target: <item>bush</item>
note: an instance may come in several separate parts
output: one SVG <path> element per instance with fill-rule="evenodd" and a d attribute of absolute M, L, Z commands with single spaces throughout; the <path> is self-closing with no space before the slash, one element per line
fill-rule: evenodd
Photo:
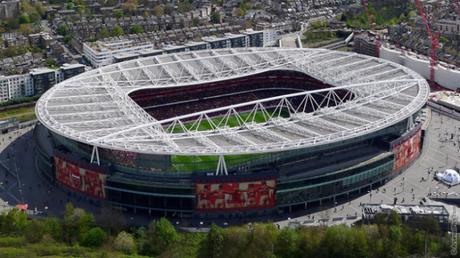
<path fill-rule="evenodd" d="M 42 240 L 44 233 L 44 227 L 41 221 L 34 220 L 26 226 L 24 234 L 26 240 L 30 243 L 36 243 Z"/>
<path fill-rule="evenodd" d="M 0 237 L 0 247 L 19 247 L 23 245 L 24 243 L 24 238 L 22 237 Z"/>
<path fill-rule="evenodd" d="M 39 243 L 31 245 L 30 246 L 29 248 L 33 251 L 32 252 L 38 256 L 44 256 L 61 255 L 65 253 L 67 249 L 66 245 L 60 244 L 54 244 L 42 243 Z"/>
<path fill-rule="evenodd" d="M 21 248 L 8 247 L 6 248 L 0 248 L 0 257 L 5 258 L 15 258 L 30 257 L 27 255 L 27 251 Z"/>
<path fill-rule="evenodd" d="M 114 241 L 114 248 L 115 250 L 120 251 L 126 254 L 130 254 L 135 253 L 136 245 L 136 244 L 132 235 L 123 231 L 118 234 L 118 235 Z"/>
<path fill-rule="evenodd" d="M 97 227 L 90 229 L 89 231 L 84 234 L 81 243 L 82 245 L 88 247 L 100 247 L 103 243 L 106 238 L 106 234 L 101 228 Z"/>

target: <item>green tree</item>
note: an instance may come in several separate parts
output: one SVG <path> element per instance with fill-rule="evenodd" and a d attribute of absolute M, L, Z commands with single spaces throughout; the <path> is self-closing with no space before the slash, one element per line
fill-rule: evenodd
<path fill-rule="evenodd" d="M 30 19 L 29 15 L 27 13 L 23 13 L 19 18 L 19 23 L 22 24 L 26 24 L 31 22 Z"/>
<path fill-rule="evenodd" d="M 136 244 L 133 236 L 125 231 L 121 231 L 117 236 L 114 241 L 114 249 L 118 251 L 120 251 L 126 254 L 131 254 L 135 253 L 136 249 Z"/>
<path fill-rule="evenodd" d="M 51 68 L 55 68 L 59 67 L 58 63 L 53 59 L 51 58 L 47 58 L 45 61 L 45 63 L 46 67 Z"/>
<path fill-rule="evenodd" d="M 179 4 L 178 5 L 178 10 L 180 13 L 184 13 L 188 12 L 192 10 L 192 5 L 190 1 L 188 0 L 180 0 Z"/>
<path fill-rule="evenodd" d="M 57 29 L 57 33 L 60 35 L 64 36 L 67 35 L 67 34 L 69 30 L 67 26 L 68 25 L 62 24 L 60 24 Z"/>
<path fill-rule="evenodd" d="M 84 233 L 82 237 L 81 244 L 82 246 L 91 247 L 100 247 L 103 243 L 107 237 L 105 232 L 99 227 L 95 227 L 93 228 L 92 228 L 88 231 Z"/>
<path fill-rule="evenodd" d="M 124 14 L 122 10 L 120 9 L 114 9 L 113 11 L 114 15 L 116 18 L 120 18 L 124 16 Z"/>
<path fill-rule="evenodd" d="M 179 239 L 179 236 L 174 227 L 167 219 L 161 217 L 161 219 L 150 224 L 147 234 L 148 239 L 151 252 L 155 254 L 159 254 L 163 252 Z"/>
<path fill-rule="evenodd" d="M 86 212 L 82 209 L 78 208 L 74 208 L 72 204 L 68 203 L 66 206 L 64 216 L 63 225 L 64 241 L 71 244 L 76 240 L 80 240 L 83 236 L 94 224 L 94 218 L 91 214 Z"/>
<path fill-rule="evenodd" d="M 297 251 L 298 241 L 298 236 L 297 232 L 293 229 L 288 228 L 284 228 L 280 233 L 277 238 L 276 243 L 275 253 L 277 257 L 283 258 L 287 258 L 294 257 Z"/>
<path fill-rule="evenodd" d="M 27 215 L 26 213 L 17 209 L 12 209 L 6 213 L 3 213 L 0 217 L 0 232 L 5 233 L 23 233 L 25 228 L 28 224 Z"/>
<path fill-rule="evenodd" d="M 60 220 L 54 217 L 49 217 L 43 220 L 45 221 L 43 222 L 44 226 L 44 234 L 48 234 L 49 235 L 56 241 L 62 241 L 62 224 Z"/>
<path fill-rule="evenodd" d="M 41 241 L 45 232 L 45 229 L 42 221 L 38 220 L 32 220 L 25 228 L 24 236 L 28 243 L 36 243 Z"/>
<path fill-rule="evenodd" d="M 144 31 L 142 26 L 137 24 L 133 24 L 135 25 L 131 25 L 130 32 L 134 34 L 143 33 Z"/>
<path fill-rule="evenodd" d="M 220 13 L 214 10 L 211 13 L 211 22 L 215 24 L 220 23 L 221 18 Z"/>
<path fill-rule="evenodd" d="M 123 30 L 120 26 L 116 25 L 113 29 L 112 32 L 112 36 L 119 36 L 124 35 L 124 31 Z"/>
<path fill-rule="evenodd" d="M 105 28 L 102 28 L 99 32 L 97 37 L 98 39 L 102 39 L 110 37 L 110 34 L 108 30 L 104 27 Z"/>
<path fill-rule="evenodd" d="M 214 224 L 212 224 L 209 232 L 208 233 L 205 241 L 203 241 L 203 245 L 201 250 L 201 254 L 200 256 L 204 258 L 214 258 L 225 257 L 224 252 L 224 233 L 223 229 Z"/>

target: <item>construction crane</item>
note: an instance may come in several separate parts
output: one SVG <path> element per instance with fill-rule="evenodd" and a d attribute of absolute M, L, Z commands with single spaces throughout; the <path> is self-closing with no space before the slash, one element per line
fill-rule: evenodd
<path fill-rule="evenodd" d="M 368 23 L 370 28 L 372 29 L 376 29 L 373 26 L 373 22 L 371 19 L 370 10 L 369 12 L 368 4 L 367 0 L 361 0 L 361 4 L 364 9 L 366 15 L 368 19 Z M 381 41 L 380 37 L 377 32 L 376 34 L 375 32 L 375 55 L 376 57 L 380 57 L 380 53 Z"/>
<path fill-rule="evenodd" d="M 433 83 L 435 80 L 435 70 L 437 62 L 437 57 L 436 52 L 439 47 L 439 34 L 437 33 L 433 33 L 430 26 L 430 23 L 425 12 L 425 10 L 424 6 L 421 1 L 422 0 L 416 0 L 416 6 L 420 16 L 421 16 L 428 36 L 431 42 L 430 59 L 430 79 Z"/>

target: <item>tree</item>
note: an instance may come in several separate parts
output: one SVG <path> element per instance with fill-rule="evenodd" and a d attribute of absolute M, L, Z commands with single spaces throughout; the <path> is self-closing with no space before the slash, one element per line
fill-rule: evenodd
<path fill-rule="evenodd" d="M 164 15 L 164 11 L 163 7 L 159 4 L 155 5 L 153 9 L 153 13 L 156 17 L 160 17 Z"/>
<path fill-rule="evenodd" d="M 110 34 L 108 30 L 106 29 L 108 28 L 103 27 L 105 28 L 102 28 L 99 32 L 97 37 L 98 39 L 102 39 L 110 37 Z"/>
<path fill-rule="evenodd" d="M 30 19 L 29 15 L 27 13 L 23 13 L 20 17 L 19 19 L 19 23 L 22 24 L 26 24 L 31 22 Z"/>
<path fill-rule="evenodd" d="M 55 241 L 62 241 L 62 225 L 60 220 L 56 218 L 52 217 L 47 217 L 49 218 L 44 219 L 43 225 L 44 223 L 44 234 L 47 234 L 51 236 Z"/>
<path fill-rule="evenodd" d="M 164 14 L 171 15 L 174 11 L 174 6 L 173 6 L 170 4 L 166 4 L 164 7 Z"/>
<path fill-rule="evenodd" d="M 125 10 L 131 13 L 137 10 L 138 5 L 138 1 L 136 0 L 126 0 L 122 5 L 123 10 Z"/>
<path fill-rule="evenodd" d="M 51 68 L 57 68 L 59 66 L 57 62 L 53 59 L 51 58 L 47 58 L 45 61 L 45 63 L 46 67 Z"/>
<path fill-rule="evenodd" d="M 88 231 L 82 236 L 81 244 L 84 246 L 89 247 L 100 247 L 106 238 L 106 233 L 99 227 L 94 227 L 96 228 L 92 228 Z"/>
<path fill-rule="evenodd" d="M 64 36 L 67 35 L 69 29 L 68 29 L 67 25 L 63 24 L 60 24 L 57 29 L 57 33 L 60 35 Z"/>
<path fill-rule="evenodd" d="M 214 10 L 211 13 L 211 22 L 215 24 L 220 23 L 221 19 L 220 13 Z"/>
<path fill-rule="evenodd" d="M 210 230 L 207 235 L 206 239 L 203 243 L 201 254 L 200 257 L 213 258 L 224 257 L 224 234 L 223 229 L 219 227 L 214 224 L 212 224 Z"/>
<path fill-rule="evenodd" d="M 246 13 L 246 11 L 240 7 L 239 7 L 235 9 L 235 16 L 239 17 L 243 17 Z"/>
<path fill-rule="evenodd" d="M 26 213 L 17 209 L 11 209 L 11 210 L 4 214 L 0 215 L 0 232 L 5 233 L 22 233 L 28 224 L 27 215 Z"/>
<path fill-rule="evenodd" d="M 181 0 L 178 5 L 178 10 L 180 13 L 184 13 L 188 12 L 192 10 L 192 6 L 191 2 L 190 2 L 187 0 Z"/>
<path fill-rule="evenodd" d="M 141 25 L 135 24 L 131 26 L 130 31 L 131 33 L 136 34 L 144 32 L 143 27 Z"/>
<path fill-rule="evenodd" d="M 136 244 L 133 236 L 125 231 L 121 231 L 117 236 L 114 241 L 114 249 L 118 251 L 120 251 L 126 254 L 131 254 L 135 253 L 136 249 Z"/>
<path fill-rule="evenodd" d="M 297 248 L 298 236 L 296 231 L 292 229 L 288 228 L 284 228 L 280 233 L 277 238 L 276 243 L 275 254 L 279 257 L 283 258 L 283 257 L 287 258 L 294 257 L 297 251 Z"/>
<path fill-rule="evenodd" d="M 122 10 L 120 9 L 114 9 L 113 11 L 114 15 L 116 18 L 120 18 L 124 16 L 124 14 Z"/>
<path fill-rule="evenodd" d="M 122 28 L 120 26 L 116 25 L 113 29 L 112 32 L 112 36 L 120 36 L 124 34 L 124 32 Z"/>
<path fill-rule="evenodd" d="M 76 239 L 80 240 L 83 236 L 89 229 L 94 223 L 94 218 L 91 214 L 86 212 L 82 209 L 78 208 L 74 208 L 72 204 L 68 203 L 66 206 L 64 215 L 63 226 L 64 239 L 67 243 L 72 244 Z"/>
<path fill-rule="evenodd" d="M 25 228 L 24 236 L 28 243 L 36 243 L 41 241 L 43 237 L 45 230 L 42 221 L 36 220 L 32 220 Z"/>
<path fill-rule="evenodd" d="M 179 239 L 179 236 L 174 227 L 167 219 L 161 217 L 161 219 L 150 224 L 147 234 L 148 239 L 151 252 L 155 254 L 159 254 L 163 252 Z"/>
<path fill-rule="evenodd" d="M 20 24 L 19 29 L 20 32 L 24 35 L 28 35 L 32 33 L 33 31 L 31 24 Z"/>

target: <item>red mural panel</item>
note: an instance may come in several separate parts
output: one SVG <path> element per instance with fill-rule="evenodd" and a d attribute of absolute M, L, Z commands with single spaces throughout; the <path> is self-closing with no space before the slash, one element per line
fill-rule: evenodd
<path fill-rule="evenodd" d="M 87 194 L 93 197 L 100 198 L 104 199 L 105 197 L 104 184 L 105 186 L 105 175 L 97 172 L 79 167 L 78 166 L 60 158 L 55 156 L 54 158 L 55 162 L 55 172 L 56 178 L 59 182 L 68 187 L 73 189 Z"/>
<path fill-rule="evenodd" d="M 398 144 L 393 145 L 393 151 L 395 155 L 394 171 L 398 171 L 413 161 L 419 156 L 421 148 L 421 130 L 418 130 L 414 135 Z"/>
<path fill-rule="evenodd" d="M 197 210 L 224 210 L 235 209 L 239 210 L 261 208 L 269 208 L 275 206 L 275 199 L 276 179 L 268 179 L 270 180 L 265 180 L 242 182 L 210 183 L 196 183 Z"/>

